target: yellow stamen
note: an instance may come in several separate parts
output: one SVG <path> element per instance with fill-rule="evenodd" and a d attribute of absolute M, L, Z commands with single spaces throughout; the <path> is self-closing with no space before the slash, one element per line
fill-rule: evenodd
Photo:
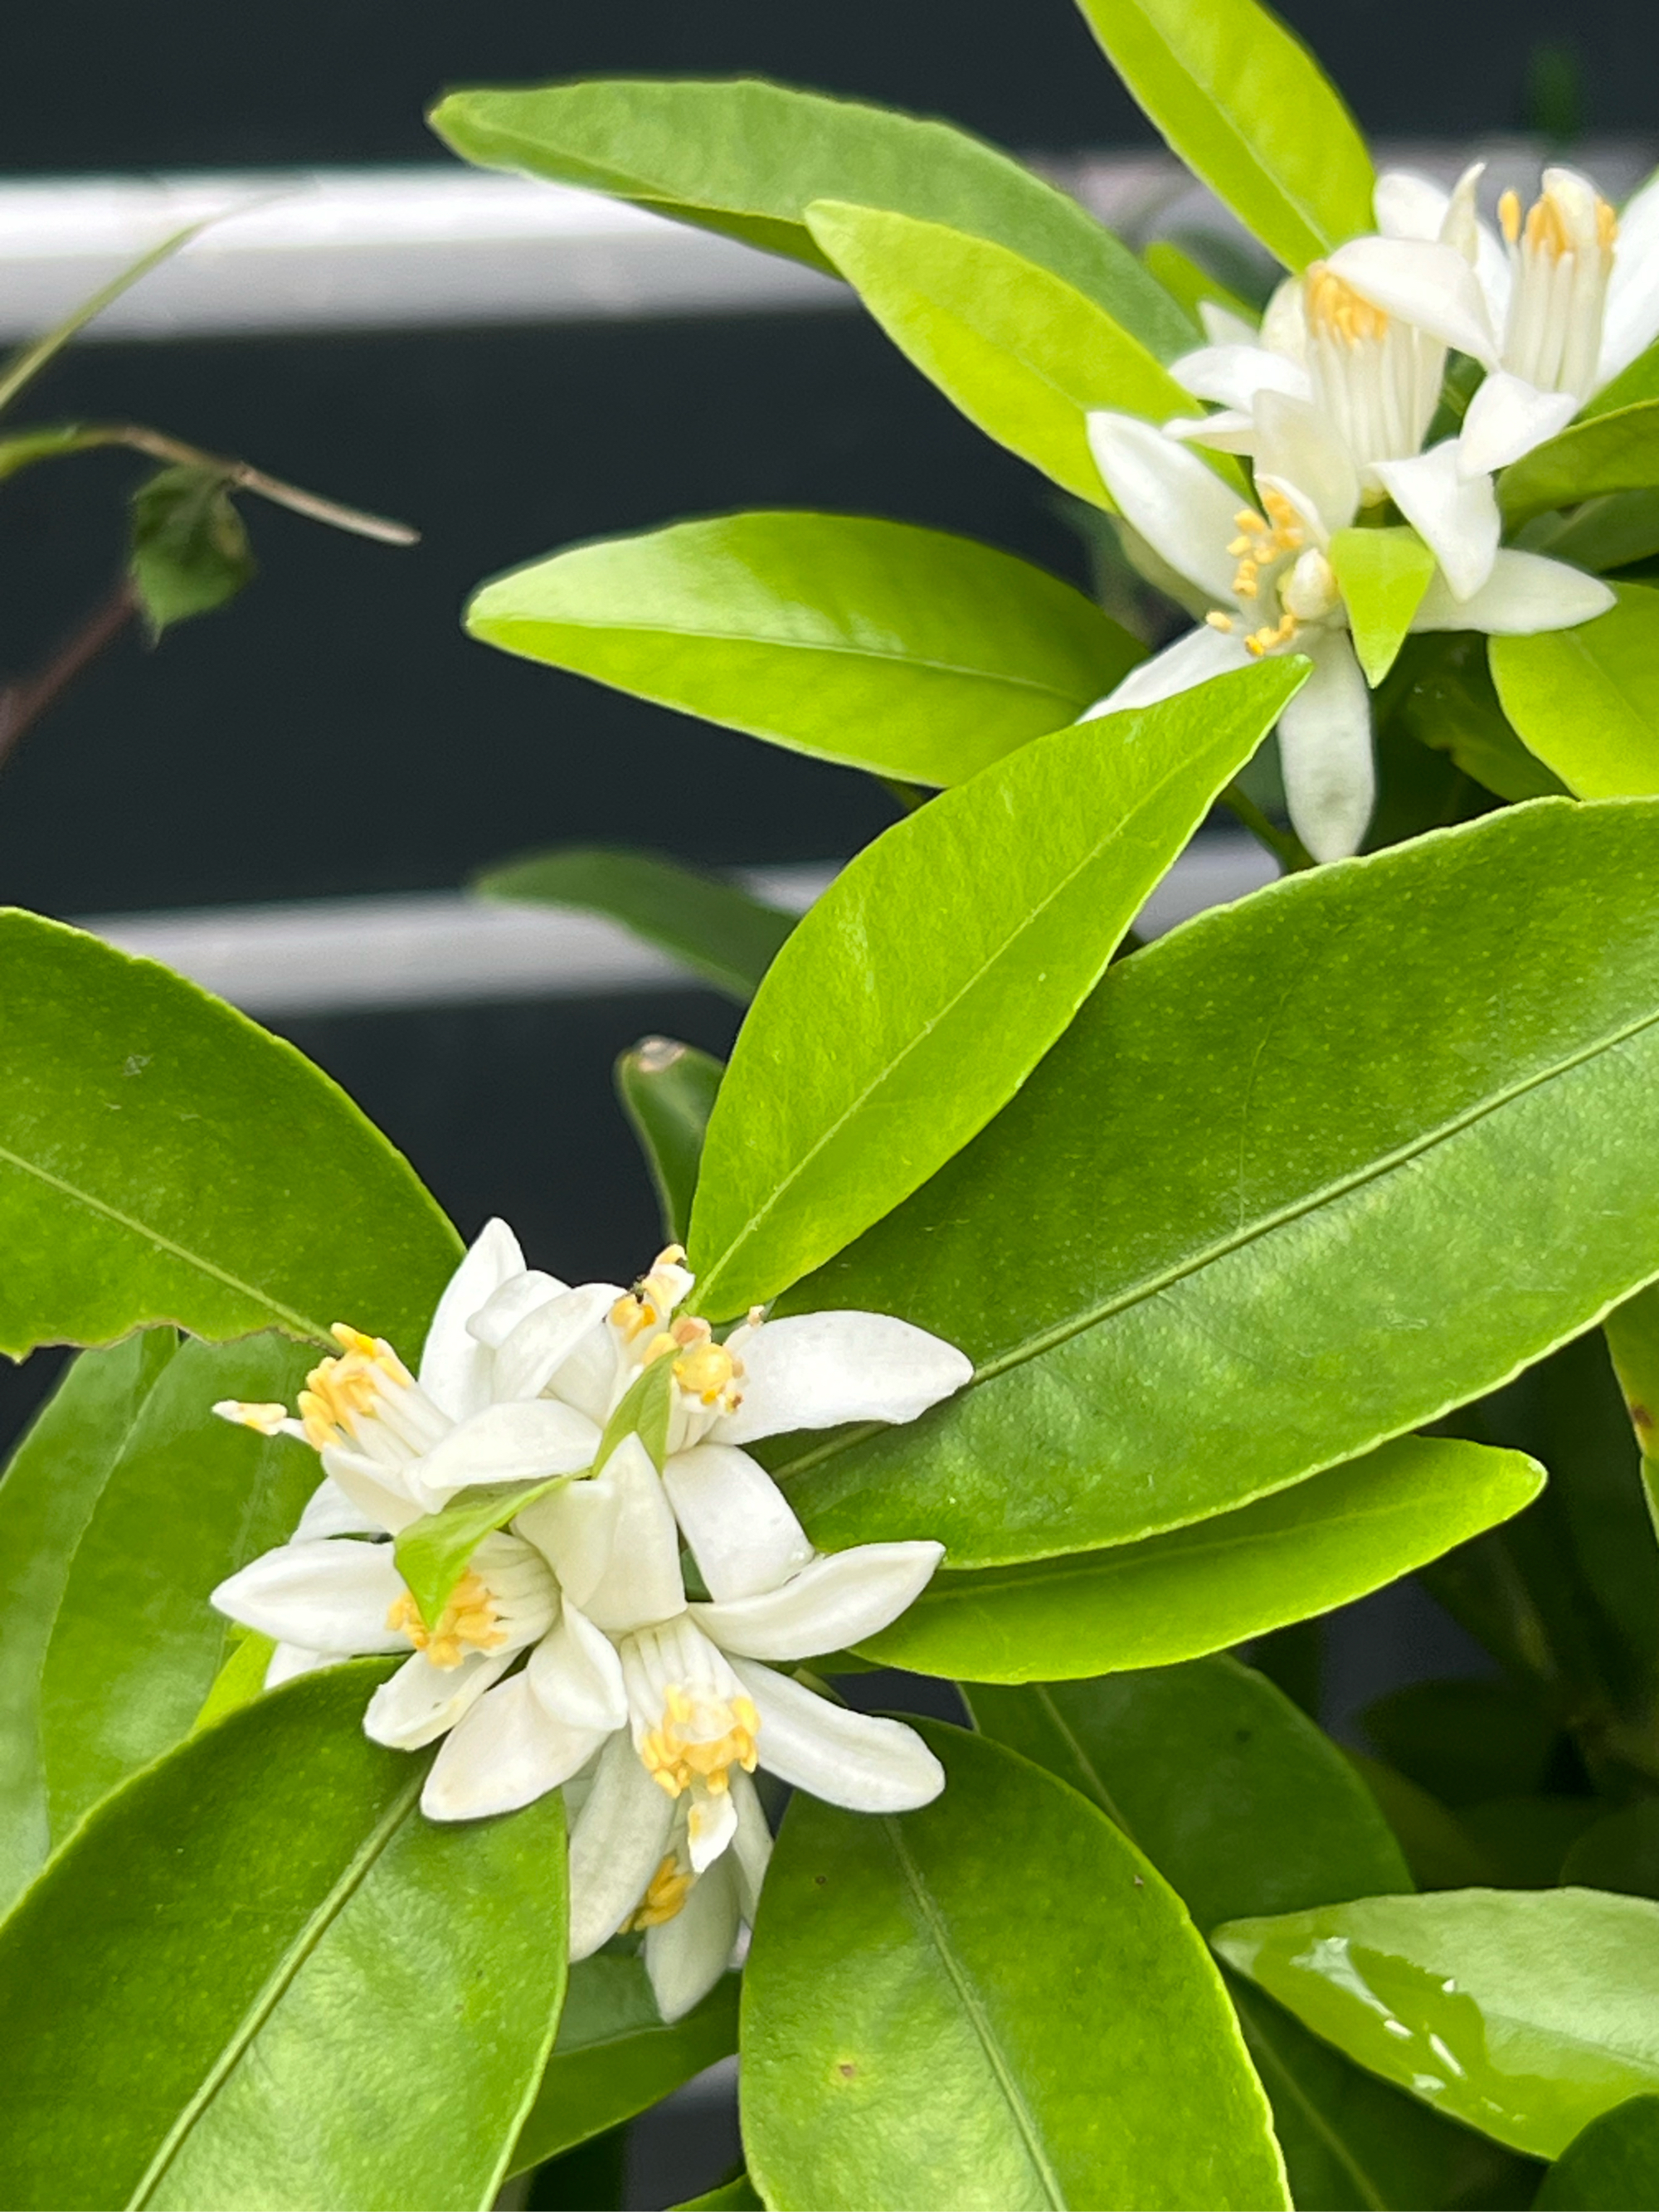
<path fill-rule="evenodd" d="M 1282 493 L 1269 486 L 1261 493 L 1267 517 L 1249 508 L 1241 509 L 1233 519 L 1240 534 L 1226 547 L 1229 555 L 1238 562 L 1231 586 L 1236 596 L 1243 599 L 1258 597 L 1262 571 L 1302 548 L 1306 531 L 1295 508 Z"/>
<path fill-rule="evenodd" d="M 1292 641 L 1297 634 L 1298 623 L 1296 617 L 1286 610 L 1277 626 L 1264 627 L 1245 639 L 1246 648 L 1253 655 L 1259 658 Z"/>
<path fill-rule="evenodd" d="M 682 1910 L 695 1883 L 695 1875 L 681 1869 L 673 1854 L 664 1856 L 647 1887 L 641 1905 L 623 1924 L 623 1932 L 642 1931 L 672 1920 Z"/>
<path fill-rule="evenodd" d="M 751 1773 L 757 1765 L 759 1715 L 750 1698 L 740 1696 L 713 1709 L 693 1699 L 684 1688 L 672 1684 L 665 1692 L 665 1707 L 659 1726 L 644 1737 L 639 1753 L 647 1771 L 671 1797 L 677 1797 L 699 1779 L 714 1795 L 723 1794 L 729 1786 L 729 1769 L 734 1763 Z M 722 1727 L 719 1735 L 692 1736 L 686 1729 L 699 1723 Z"/>
<path fill-rule="evenodd" d="M 1498 219 L 1505 240 L 1512 246 L 1518 242 L 1522 220 L 1522 205 L 1518 193 L 1512 187 L 1502 193 L 1498 204 Z"/>
<path fill-rule="evenodd" d="M 719 1406 L 726 1413 L 735 1410 L 742 1398 L 735 1385 L 742 1371 L 740 1364 L 725 1346 L 704 1340 L 676 1360 L 673 1372 L 676 1382 L 688 1395 L 696 1397 L 706 1408 Z"/>
<path fill-rule="evenodd" d="M 272 1438 L 279 1434 L 288 1414 L 286 1407 L 275 1403 L 227 1401 L 216 1402 L 212 1410 L 221 1417 Z"/>
<path fill-rule="evenodd" d="M 1212 610 L 1206 614 L 1205 619 L 1208 627 L 1229 635 L 1234 631 L 1236 625 L 1233 617 L 1219 611 Z"/>
<path fill-rule="evenodd" d="M 459 1666 L 469 1650 L 485 1651 L 500 1648 L 507 1640 L 506 1632 L 498 1626 L 492 1593 L 479 1574 L 469 1571 L 456 1586 L 434 1631 L 428 1629 L 412 1595 L 405 1591 L 387 1611 L 386 1628 L 406 1635 L 416 1651 L 422 1652 L 433 1665 L 447 1671 Z"/>
<path fill-rule="evenodd" d="M 647 1330 L 657 1328 L 665 1321 L 678 1297 L 684 1296 L 686 1283 L 665 1279 L 665 1271 L 682 1269 L 685 1255 L 684 1248 L 672 1243 L 659 1253 L 649 1273 L 635 1283 L 632 1291 L 616 1301 L 610 1311 L 610 1322 L 629 1344 Z"/>
<path fill-rule="evenodd" d="M 342 1357 L 325 1359 L 307 1376 L 307 1388 L 299 1394 L 297 1407 L 307 1442 L 319 1450 L 337 1441 L 343 1433 L 349 1439 L 355 1435 L 357 1422 L 373 1411 L 380 1394 L 379 1376 L 403 1384 L 408 1378 L 390 1347 L 344 1323 L 335 1323 L 331 1332 L 344 1349 Z"/>
<path fill-rule="evenodd" d="M 1387 313 L 1365 298 L 1322 263 L 1316 263 L 1307 271 L 1305 295 L 1307 318 L 1316 335 L 1337 339 L 1352 348 L 1364 343 L 1382 341 L 1390 327 Z"/>

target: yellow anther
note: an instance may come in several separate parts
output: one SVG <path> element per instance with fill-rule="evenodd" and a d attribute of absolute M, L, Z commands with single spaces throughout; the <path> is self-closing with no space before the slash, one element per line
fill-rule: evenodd
<path fill-rule="evenodd" d="M 1596 222 L 1598 243 L 1605 252 L 1610 252 L 1615 245 L 1619 235 L 1619 222 L 1615 210 L 1607 200 L 1598 198 L 1596 204 Z"/>
<path fill-rule="evenodd" d="M 1512 187 L 1504 191 L 1497 204 L 1498 219 L 1505 240 L 1513 246 L 1519 240 L 1522 219 L 1522 205 L 1518 193 Z"/>
<path fill-rule="evenodd" d="M 641 1931 L 672 1920 L 682 1910 L 695 1883 L 695 1875 L 682 1869 L 672 1853 L 662 1859 L 647 1887 L 641 1906 L 623 1925 L 623 1932 Z"/>
<path fill-rule="evenodd" d="M 1298 623 L 1296 617 L 1286 611 L 1277 626 L 1264 627 L 1245 639 L 1246 648 L 1253 655 L 1259 658 L 1292 641 L 1297 634 Z"/>
<path fill-rule="evenodd" d="M 723 1412 L 733 1412 L 741 1400 L 736 1384 L 742 1373 L 740 1364 L 726 1347 L 706 1340 L 684 1353 L 675 1363 L 673 1377 L 681 1389 L 707 1407 L 720 1407 Z"/>
<path fill-rule="evenodd" d="M 1236 629 L 1235 617 L 1219 611 L 1213 610 L 1206 614 L 1205 620 L 1208 626 L 1222 633 L 1230 634 Z"/>
<path fill-rule="evenodd" d="M 659 1727 L 645 1735 L 639 1747 L 641 1759 L 653 1780 L 672 1797 L 677 1797 L 699 1780 L 714 1795 L 723 1794 L 729 1786 L 729 1769 L 734 1763 L 750 1773 L 756 1769 L 760 1719 L 753 1702 L 741 1695 L 727 1703 L 694 1699 L 682 1686 L 670 1686 L 665 1692 L 664 1710 Z M 701 1725 L 701 1735 L 689 1732 Z"/>
<path fill-rule="evenodd" d="M 410 1379 L 389 1346 L 343 1323 L 335 1323 L 331 1333 L 344 1348 L 342 1357 L 324 1359 L 307 1376 L 306 1389 L 300 1393 L 296 1407 L 308 1442 L 317 1449 L 355 1436 L 357 1422 L 372 1413 L 380 1396 L 381 1378 L 402 1384 Z"/>
<path fill-rule="evenodd" d="M 270 1437 L 278 1436 L 288 1416 L 286 1406 L 275 1403 L 227 1401 L 216 1402 L 212 1410 L 220 1417 Z"/>
<path fill-rule="evenodd" d="M 1351 348 L 1383 339 L 1390 322 L 1387 313 L 1369 301 L 1322 262 L 1310 266 L 1304 287 L 1308 321 L 1316 335 L 1340 340 Z"/>
<path fill-rule="evenodd" d="M 1500 221 L 1507 240 L 1512 245 L 1523 236 L 1526 248 L 1557 262 L 1565 255 L 1577 252 L 1583 242 L 1575 234 L 1571 207 L 1553 190 L 1544 191 L 1528 212 L 1522 228 L 1518 198 L 1511 191 L 1505 194 L 1499 206 Z M 1597 195 L 1594 215 L 1596 245 L 1603 254 L 1610 254 L 1619 235 L 1618 216 L 1610 204 Z"/>
<path fill-rule="evenodd" d="M 491 1589 L 476 1572 L 470 1572 L 456 1585 L 434 1630 L 428 1629 L 412 1595 L 405 1591 L 387 1611 L 386 1627 L 392 1632 L 406 1635 L 416 1651 L 422 1652 L 433 1665 L 447 1671 L 459 1666 L 469 1650 L 484 1651 L 497 1649 L 507 1641 L 506 1632 L 498 1626 Z"/>

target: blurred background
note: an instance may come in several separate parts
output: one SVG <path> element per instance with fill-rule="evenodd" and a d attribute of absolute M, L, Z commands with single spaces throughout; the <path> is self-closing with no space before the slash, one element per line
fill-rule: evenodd
<path fill-rule="evenodd" d="M 1205 219 L 1065 0 L 847 0 L 832 10 L 758 0 L 532 7 L 526 0 L 292 0 L 281 9 L 64 0 L 13 21 L 0 96 L 0 337 L 42 325 L 167 227 L 167 209 L 292 185 L 291 197 L 218 233 L 137 292 L 35 386 L 14 420 L 138 419 L 421 528 L 413 550 L 363 544 L 244 501 L 262 574 L 242 599 L 148 647 L 130 630 L 29 732 L 0 774 L 0 898 L 128 933 L 217 982 L 332 1072 L 406 1152 L 468 1236 L 494 1211 L 517 1224 L 534 1261 L 570 1276 L 632 1273 L 655 1247 L 654 1207 L 609 1087 L 616 1053 L 653 1031 L 725 1050 L 737 1010 L 599 933 L 477 950 L 434 983 L 433 949 L 463 928 L 454 895 L 480 866 L 527 848 L 585 840 L 644 845 L 696 862 L 819 877 L 892 818 L 874 785 L 473 646 L 458 627 L 463 599 L 483 577 L 580 538 L 742 506 L 805 506 L 892 515 L 987 538 L 1087 584 L 1086 547 L 1046 483 L 975 432 L 899 357 L 836 286 L 693 234 L 607 222 L 567 196 L 471 177 L 424 131 L 422 111 L 443 88 L 604 73 L 755 74 L 947 116 L 1046 166 L 1136 236 Z M 1372 134 L 1433 159 L 1473 140 L 1508 142 L 1514 159 L 1578 144 L 1609 187 L 1626 191 L 1652 157 L 1653 0 L 1289 0 L 1281 11 L 1310 40 Z M 143 465 L 112 453 L 58 464 L 0 485 L 0 683 L 35 671 L 109 589 L 123 560 L 123 492 Z M 1327 1705 L 1338 1720 L 1389 1680 L 1444 1671 L 1464 1650 L 1446 1619 L 1409 1589 L 1364 1607 L 1328 1644 Z M 55 1366 L 50 1354 L 0 1375 L 0 1442 L 21 1422 Z M 627 2202 L 653 2203 L 646 2148 Z"/>

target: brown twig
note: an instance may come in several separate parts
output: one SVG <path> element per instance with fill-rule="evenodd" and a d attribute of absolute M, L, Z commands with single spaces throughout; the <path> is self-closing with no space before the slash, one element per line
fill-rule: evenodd
<path fill-rule="evenodd" d="M 5 764 L 31 727 L 50 711 L 75 681 L 120 635 L 138 612 L 138 599 L 131 580 L 125 575 L 49 659 L 32 675 L 9 682 L 0 688 L 0 767 Z"/>

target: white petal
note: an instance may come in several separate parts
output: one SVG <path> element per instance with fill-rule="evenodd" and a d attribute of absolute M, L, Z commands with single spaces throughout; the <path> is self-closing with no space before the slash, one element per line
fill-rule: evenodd
<path fill-rule="evenodd" d="M 1459 599 L 1469 599 L 1489 577 L 1501 537 L 1501 517 L 1490 477 L 1465 477 L 1460 471 L 1457 441 L 1449 439 L 1427 453 L 1407 460 L 1377 464 L 1375 471 L 1403 515 L 1433 552 L 1453 595 Z"/>
<path fill-rule="evenodd" d="M 757 1742 L 760 1765 L 769 1773 L 832 1804 L 860 1811 L 895 1812 L 914 1808 L 933 1800 L 945 1785 L 944 1770 L 918 1735 L 900 1723 L 857 1713 L 819 1698 L 800 1684 L 752 1661 L 734 1657 L 731 1662 L 757 1706 L 761 1723 Z"/>
<path fill-rule="evenodd" d="M 669 1457 L 662 1477 L 669 1502 L 711 1595 L 717 1600 L 743 1599 L 774 1588 L 812 1560 L 813 1547 L 772 1477 L 745 1453 L 734 1447 L 708 1443 Z"/>
<path fill-rule="evenodd" d="M 340 1539 L 293 1543 L 267 1553 L 222 1583 L 210 1595 L 216 1609 L 279 1642 L 299 1644 L 313 1650 L 357 1654 L 407 1650 L 408 1637 L 386 1626 L 387 1612 L 406 1594 L 389 1545 Z"/>
<path fill-rule="evenodd" d="M 324 1469 L 349 1502 L 361 1512 L 366 1523 L 394 1535 L 422 1516 L 424 1508 L 410 1497 L 405 1479 L 390 1465 L 340 1445 L 325 1446 L 320 1455 Z"/>
<path fill-rule="evenodd" d="M 1491 368 L 1496 363 L 1496 344 L 1485 296 L 1474 270 L 1454 246 L 1366 236 L 1339 246 L 1327 263 L 1331 270 L 1375 305 Z"/>
<path fill-rule="evenodd" d="M 1259 343 L 1257 325 L 1215 301 L 1205 300 L 1199 302 L 1197 310 L 1200 321 L 1211 344 L 1217 346 L 1238 343 L 1253 345 Z"/>
<path fill-rule="evenodd" d="M 539 1400 L 489 1406 L 442 1437 L 421 1460 L 410 1485 L 440 1504 L 459 1489 L 477 1484 L 538 1480 L 554 1475 L 578 1473 L 592 1464 L 599 1434 L 587 1418 L 557 1401 Z"/>
<path fill-rule="evenodd" d="M 550 1393 L 587 1416 L 602 1430 L 618 1395 L 619 1363 L 617 1344 L 610 1329 L 599 1328 L 580 1338 L 555 1376 Z"/>
<path fill-rule="evenodd" d="M 1641 355 L 1659 334 L 1659 174 L 1655 174 L 1632 196 L 1621 211 L 1595 380 L 1597 390 Z"/>
<path fill-rule="evenodd" d="M 1311 387 L 1305 368 L 1261 344 L 1254 334 L 1243 343 L 1215 344 L 1198 349 L 1171 363 L 1170 373 L 1184 389 L 1197 397 L 1231 409 L 1249 411 L 1259 392 L 1272 390 L 1307 400 L 1311 398 Z"/>
<path fill-rule="evenodd" d="M 586 1284 L 538 1305 L 513 1328 L 495 1353 L 492 1390 L 497 1401 L 533 1400 L 547 1386 L 589 1331 L 599 1326 L 622 1291 L 614 1285 Z"/>
<path fill-rule="evenodd" d="M 698 1791 L 693 1795 L 688 1815 L 688 1852 L 694 1871 L 701 1875 L 716 1863 L 736 1837 L 738 1823 L 737 1811 L 728 1790 L 719 1792 Z"/>
<path fill-rule="evenodd" d="M 719 1420 L 713 1433 L 720 1442 L 734 1444 L 800 1430 L 826 1428 L 856 1420 L 908 1423 L 971 1380 L 972 1363 L 957 1347 L 899 1318 L 871 1313 L 827 1311 L 768 1322 L 743 1344 L 743 1398 L 737 1412 Z"/>
<path fill-rule="evenodd" d="M 1473 630 L 1492 635 L 1523 635 L 1576 626 L 1607 611 L 1615 603 L 1615 593 L 1600 580 L 1569 565 L 1518 550 L 1504 548 L 1498 550 L 1489 581 L 1468 600 L 1458 603 L 1438 575 L 1432 580 L 1411 627 L 1419 631 Z"/>
<path fill-rule="evenodd" d="M 340 1664 L 355 1655 L 349 1653 L 318 1651 L 297 1644 L 278 1642 L 275 1647 L 264 1675 L 264 1688 L 268 1692 L 302 1675 Z"/>
<path fill-rule="evenodd" d="M 422 1812 L 434 1820 L 469 1820 L 511 1811 L 531 1802 L 570 1778 L 605 1740 L 597 1731 L 574 1729 L 547 1713 L 521 1673 L 485 1692 L 447 1736 L 425 1783 L 421 1799 Z"/>
<path fill-rule="evenodd" d="M 363 1729 L 371 1740 L 396 1749 L 418 1750 L 450 1729 L 507 1668 L 514 1654 L 472 1651 L 454 1668 L 440 1669 L 418 1652 L 373 1694 L 365 1714 Z"/>
<path fill-rule="evenodd" d="M 1308 679 L 1285 709 L 1279 722 L 1279 748 L 1288 811 L 1297 833 L 1316 861 L 1342 859 L 1359 850 L 1376 796 L 1370 700 L 1364 678 L 1346 633 L 1331 631 L 1297 639 L 1298 647 L 1310 650 L 1315 665 Z"/>
<path fill-rule="evenodd" d="M 737 1814 L 736 1832 L 726 1862 L 738 1875 L 739 1906 L 744 1918 L 752 1922 L 773 1846 L 771 1836 L 756 1787 L 746 1773 L 735 1767 L 729 1771 L 728 1787 Z"/>
<path fill-rule="evenodd" d="M 724 1650 L 764 1661 L 796 1661 L 852 1646 L 896 1619 L 921 1595 L 944 1555 L 943 1545 L 927 1540 L 870 1544 L 819 1558 L 778 1589 L 731 1602 L 692 1604 L 688 1609 L 707 1635 Z"/>
<path fill-rule="evenodd" d="M 1267 348 L 1297 363 L 1306 363 L 1307 332 L 1304 283 L 1298 276 L 1287 276 L 1280 282 L 1269 299 L 1261 325 L 1260 340 Z"/>
<path fill-rule="evenodd" d="M 731 1960 L 740 1922 L 736 1880 L 722 1864 L 696 1881 L 682 1910 L 670 1920 L 647 1931 L 644 1946 L 645 1965 L 662 2019 L 670 2024 L 690 2011 L 717 1983 Z"/>
<path fill-rule="evenodd" d="M 1200 625 L 1132 671 L 1115 690 L 1090 708 L 1081 720 L 1150 706 L 1196 687 L 1224 672 L 1255 665 L 1240 635 Z"/>
<path fill-rule="evenodd" d="M 571 1725 L 609 1733 L 623 1727 L 628 1719 L 628 1706 L 621 1661 L 612 1644 L 567 1596 L 562 1602 L 559 1619 L 532 1651 L 526 1671 L 533 1692 L 550 1713 Z"/>
<path fill-rule="evenodd" d="M 591 1788 L 572 1827 L 569 1844 L 570 1955 L 573 1963 L 595 1952 L 637 1908 L 664 1856 L 674 1814 L 673 1801 L 652 1780 L 625 1733 L 613 1735 L 605 1745 Z"/>
<path fill-rule="evenodd" d="M 489 1401 L 489 1357 L 488 1349 L 468 1332 L 466 1322 L 504 1281 L 524 1273 L 523 1255 L 511 1231 L 498 1218 L 488 1222 L 452 1277 L 434 1314 L 422 1355 L 417 1379 L 432 1401 L 454 1419 L 462 1419 Z"/>
<path fill-rule="evenodd" d="M 1571 393 L 1542 392 L 1521 378 L 1500 368 L 1486 375 L 1468 407 L 1458 442 L 1458 471 L 1466 478 L 1506 466 L 1562 430 L 1577 410 L 1579 401 Z"/>
<path fill-rule="evenodd" d="M 1321 409 L 1278 392 L 1263 392 L 1255 408 L 1258 435 L 1255 473 L 1259 489 L 1271 483 L 1289 497 L 1299 514 L 1314 524 L 1322 544 L 1352 521 L 1359 502 L 1360 483 L 1349 450 L 1334 420 Z"/>
<path fill-rule="evenodd" d="M 601 1475 L 571 1484 L 517 1516 L 514 1526 L 548 1558 L 567 1596 L 600 1629 L 614 1635 L 670 1618 L 684 1609 L 684 1596 L 678 1561 L 678 1531 L 662 1484 L 639 1437 L 629 1437 L 616 1449 Z"/>
<path fill-rule="evenodd" d="M 498 1349 L 518 1323 L 538 1307 L 566 1294 L 569 1287 L 558 1279 L 540 1271 L 528 1270 L 510 1277 L 467 1319 L 467 1333 L 477 1341 L 492 1350 Z"/>
<path fill-rule="evenodd" d="M 1090 447 L 1108 491 L 1130 524 L 1170 567 L 1228 605 L 1237 564 L 1224 549 L 1237 534 L 1236 520 L 1241 500 L 1207 465 L 1150 423 L 1115 412 L 1096 412 L 1086 418 Z"/>
<path fill-rule="evenodd" d="M 1210 450 L 1250 456 L 1255 451 L 1258 433 L 1255 415 L 1234 410 L 1222 410 L 1201 417 L 1171 417 L 1161 426 L 1165 438 L 1202 446 Z"/>
<path fill-rule="evenodd" d="M 1437 241 L 1451 198 L 1443 187 L 1413 173 L 1392 169 L 1378 175 L 1372 203 L 1379 231 L 1388 239 Z"/>
<path fill-rule="evenodd" d="M 325 1474 L 305 1506 L 290 1540 L 301 1541 L 338 1536 L 387 1534 L 386 1521 L 371 1516 L 342 1489 L 331 1475 Z"/>

